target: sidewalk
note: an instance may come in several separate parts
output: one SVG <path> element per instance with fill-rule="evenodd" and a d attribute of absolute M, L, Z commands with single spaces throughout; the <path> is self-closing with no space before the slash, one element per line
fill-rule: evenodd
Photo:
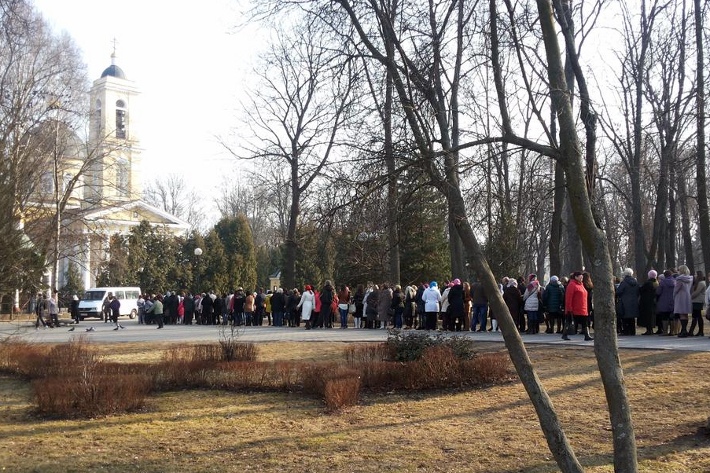
<path fill-rule="evenodd" d="M 90 340 L 101 343 L 128 342 L 158 342 L 162 343 L 217 342 L 220 338 L 219 326 L 177 325 L 166 325 L 163 330 L 156 330 L 156 325 L 139 325 L 136 320 L 122 319 L 123 330 L 113 331 L 114 325 L 98 320 L 85 320 L 76 326 L 72 325 L 35 330 L 33 320 L 0 322 L 0 337 L 15 336 L 22 340 L 40 343 L 59 343 L 66 342 L 77 336 L 87 336 Z M 380 342 L 386 340 L 388 334 L 387 330 L 345 329 L 319 329 L 306 331 L 303 327 L 296 328 L 261 326 L 263 327 L 241 327 L 238 339 L 251 342 Z M 647 336 L 638 335 L 621 337 L 618 342 L 620 349 L 640 349 L 694 351 L 710 351 L 710 339 L 705 337 Z M 554 346 L 570 346 L 593 347 L 593 341 L 584 342 L 583 335 L 570 336 L 570 341 L 563 341 L 559 334 L 522 335 L 525 344 L 544 344 Z M 455 335 L 468 337 L 481 342 L 504 342 L 501 332 L 457 332 Z M 87 332 L 88 327 L 93 327 L 95 331 Z M 446 336 L 454 335 L 446 332 Z"/>

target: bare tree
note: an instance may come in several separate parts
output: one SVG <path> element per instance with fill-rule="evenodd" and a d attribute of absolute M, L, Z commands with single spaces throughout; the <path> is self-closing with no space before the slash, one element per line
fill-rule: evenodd
<path fill-rule="evenodd" d="M 694 23 L 696 54 L 696 108 L 695 112 L 697 136 L 696 157 L 696 179 L 700 233 L 704 268 L 707 273 L 710 268 L 710 210 L 708 204 L 706 167 L 706 140 L 705 123 L 706 119 L 704 50 L 703 31 L 704 26 L 702 5 L 707 3 L 700 0 L 694 0 Z"/>
<path fill-rule="evenodd" d="M 185 181 L 184 177 L 176 174 L 168 174 L 153 182 L 152 186 L 147 188 L 144 192 L 144 197 L 147 202 L 152 205 L 191 224 L 195 228 L 200 228 L 204 223 L 205 218 L 204 211 L 199 204 L 200 200 L 194 188 L 191 188 L 189 183 Z"/>
<path fill-rule="evenodd" d="M 263 88 L 252 93 L 252 104 L 247 108 L 248 124 L 254 136 L 249 156 L 242 156 L 232 150 L 236 157 L 255 159 L 285 168 L 289 172 L 290 208 L 284 246 L 283 285 L 294 288 L 298 245 L 298 229 L 304 197 L 309 188 L 324 172 L 338 144 L 337 138 L 345 122 L 349 119 L 356 73 L 354 61 L 341 61 L 339 53 L 328 35 L 307 19 L 290 33 L 280 32 L 276 42 L 264 57 L 265 67 L 257 73 L 263 81 Z"/>
<path fill-rule="evenodd" d="M 70 141 L 73 152 L 81 153 L 76 131 L 86 117 L 86 73 L 76 46 L 67 35 L 55 36 L 39 14 L 27 2 L 20 0 L 0 1 L 0 152 L 1 156 L 0 183 L 5 200 L 2 210 L 2 226 L 9 229 L 18 228 L 15 222 L 25 221 L 24 232 L 32 237 L 35 250 L 47 260 L 54 260 L 54 275 L 58 273 L 56 261 L 62 226 L 62 213 L 88 167 L 78 157 L 90 160 L 92 156 L 78 155 L 67 161 L 66 146 Z M 10 247 L 2 260 L 17 260 L 11 254 L 20 248 Z"/>

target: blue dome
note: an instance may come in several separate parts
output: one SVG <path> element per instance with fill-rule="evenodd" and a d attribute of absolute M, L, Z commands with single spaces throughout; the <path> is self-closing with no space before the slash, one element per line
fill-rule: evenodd
<path fill-rule="evenodd" d="M 123 71 L 120 67 L 112 64 L 112 65 L 105 69 L 101 75 L 101 78 L 108 76 L 110 76 L 122 79 L 126 79 L 125 73 Z"/>

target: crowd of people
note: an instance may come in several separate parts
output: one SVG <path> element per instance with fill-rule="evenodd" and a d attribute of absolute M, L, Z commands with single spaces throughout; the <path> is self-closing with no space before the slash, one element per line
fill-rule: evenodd
<path fill-rule="evenodd" d="M 636 335 L 637 326 L 646 329 L 641 335 L 676 335 L 682 338 L 693 336 L 704 336 L 704 328 L 703 311 L 707 309 L 710 298 L 710 288 L 702 271 L 697 271 L 694 277 L 687 266 L 681 265 L 677 269 L 671 268 L 659 274 L 654 269 L 648 272 L 646 281 L 640 285 L 635 277 L 632 269 L 624 269 L 623 278 L 618 281 L 616 287 L 617 334 L 624 336 Z"/>
<path fill-rule="evenodd" d="M 435 281 L 418 285 L 362 284 L 351 290 L 346 284 L 336 288 L 330 280 L 319 289 L 307 284 L 302 289 L 246 290 L 241 288 L 219 295 L 212 291 L 194 295 L 186 291 L 161 294 L 141 295 L 137 303 L 138 324 L 156 324 L 160 330 L 165 324 L 303 327 L 307 330 L 325 328 L 388 329 L 399 329 L 485 332 L 499 330 L 496 315 L 489 305 L 489 297 L 481 281 L 470 283 L 455 279 L 440 285 Z M 654 269 L 648 272 L 646 281 L 639 285 L 632 269 L 626 269 L 616 283 L 617 334 L 621 336 L 637 335 L 637 327 L 645 328 L 644 335 L 704 336 L 703 312 L 710 299 L 710 286 L 700 270 L 693 277 L 686 265 L 668 270 L 659 275 Z M 497 287 L 519 331 L 526 334 L 557 334 L 568 340 L 570 335 L 582 334 L 586 340 L 593 340 L 590 331 L 594 327 L 593 284 L 589 273 L 578 271 L 566 277 L 551 276 L 544 288 L 534 273 L 526 277 L 503 277 Z M 37 326 L 58 326 L 58 306 L 56 294 L 42 295 L 37 307 Z M 123 328 L 118 319 L 118 300 L 109 296 L 104 304 L 104 321 L 115 323 L 115 331 Z M 71 305 L 72 317 L 79 323 L 78 299 L 75 295 Z"/>

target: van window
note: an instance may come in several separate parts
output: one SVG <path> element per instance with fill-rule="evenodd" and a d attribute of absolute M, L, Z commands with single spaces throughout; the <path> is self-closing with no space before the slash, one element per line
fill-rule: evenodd
<path fill-rule="evenodd" d="M 129 290 L 125 292 L 125 296 L 127 300 L 139 299 L 139 291 L 131 290 Z"/>
<path fill-rule="evenodd" d="M 86 291 L 82 299 L 82 300 L 93 301 L 101 301 L 103 300 L 105 295 L 106 295 L 106 291 Z"/>
<path fill-rule="evenodd" d="M 122 290 L 117 290 L 114 295 L 117 299 L 122 300 L 126 299 L 125 298 L 125 292 Z"/>

